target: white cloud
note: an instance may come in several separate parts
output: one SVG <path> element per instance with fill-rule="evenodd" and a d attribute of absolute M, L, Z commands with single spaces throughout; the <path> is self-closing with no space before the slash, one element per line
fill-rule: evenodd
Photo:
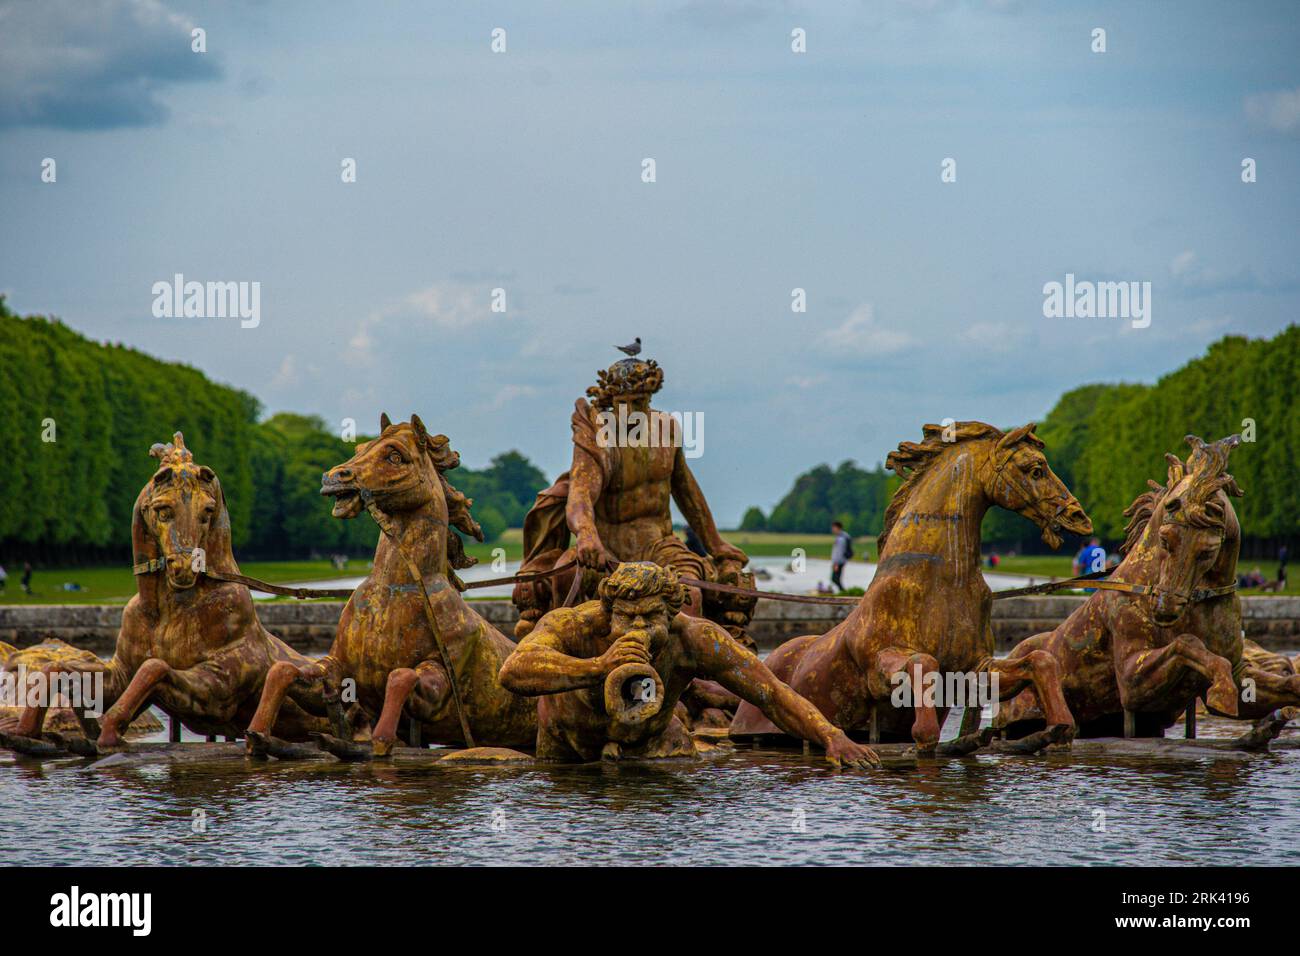
<path fill-rule="evenodd" d="M 291 354 L 286 354 L 283 359 L 279 368 L 273 376 L 270 383 L 272 388 L 286 388 L 295 386 L 301 383 L 302 377 L 297 368 L 295 357 Z"/>
<path fill-rule="evenodd" d="M 1170 265 L 1171 273 L 1175 276 L 1182 276 L 1188 274 L 1194 265 L 1196 260 L 1196 255 L 1194 251 L 1190 250 L 1185 250 L 1176 256 L 1172 261 Z"/>
<path fill-rule="evenodd" d="M 785 383 L 799 389 L 810 389 L 821 385 L 827 382 L 828 378 L 825 374 L 811 376 L 790 376 L 785 379 Z"/>
<path fill-rule="evenodd" d="M 995 352 L 1009 352 L 1017 348 L 1024 341 L 1026 328 L 1003 322 L 980 321 L 972 323 L 958 336 L 961 342 Z"/>
<path fill-rule="evenodd" d="M 374 312 L 362 319 L 356 331 L 349 341 L 349 359 L 355 364 L 368 365 L 374 362 L 373 352 L 381 326 L 408 326 L 405 332 L 418 332 L 462 330 L 489 319 L 503 320 L 512 313 L 492 313 L 491 308 L 491 288 L 447 280 L 434 283 Z M 399 338 L 401 333 L 393 332 L 394 338 Z"/>
<path fill-rule="evenodd" d="M 1257 124 L 1276 131 L 1286 133 L 1300 131 L 1300 88 L 1292 90 L 1283 90 L 1251 95 L 1245 99 L 1245 111 L 1248 117 Z"/>
<path fill-rule="evenodd" d="M 460 328 L 488 319 L 493 315 L 490 309 L 490 290 L 452 282 L 440 282 L 407 296 L 403 303 L 419 316 L 437 327 L 445 329 Z"/>
<path fill-rule="evenodd" d="M 511 384 L 498 387 L 494 392 L 492 400 L 486 406 L 488 411 L 497 411 L 516 399 L 535 395 L 539 391 L 536 387 L 528 385 Z"/>
<path fill-rule="evenodd" d="M 819 344 L 838 352 L 845 352 L 867 356 L 893 354 L 915 346 L 918 342 L 912 335 L 900 330 L 886 327 L 876 320 L 873 307 L 868 303 L 859 306 L 838 326 L 822 333 L 818 338 Z"/>

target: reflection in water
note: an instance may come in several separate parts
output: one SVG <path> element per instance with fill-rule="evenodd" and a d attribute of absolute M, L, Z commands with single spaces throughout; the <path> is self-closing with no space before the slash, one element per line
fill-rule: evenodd
<path fill-rule="evenodd" d="M 527 864 L 970 864 L 1297 864 L 1300 858 L 1300 750 L 1245 759 L 1212 756 L 1185 761 L 1043 755 L 1032 758 L 991 757 L 923 765 L 915 770 L 836 774 L 814 755 L 743 748 L 708 760 L 647 765 L 543 768 L 417 768 L 348 765 L 166 766 L 90 771 L 79 760 L 41 767 L 0 757 L 0 864 Z M 207 833 L 193 833 L 190 819 L 197 808 L 205 813 Z"/>

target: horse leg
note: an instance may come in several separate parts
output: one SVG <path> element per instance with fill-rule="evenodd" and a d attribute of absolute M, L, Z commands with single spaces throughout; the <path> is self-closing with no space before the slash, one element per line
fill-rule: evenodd
<path fill-rule="evenodd" d="M 392 671 L 388 678 L 383 708 L 372 734 L 373 754 L 377 757 L 388 756 L 396 742 L 399 721 L 404 709 L 411 720 L 431 719 L 443 706 L 451 689 L 446 674 L 440 662 L 426 660 L 414 668 L 403 668 Z M 413 691 L 417 696 L 411 698 Z"/>
<path fill-rule="evenodd" d="M 924 688 L 925 678 L 929 673 L 940 674 L 937 660 L 930 655 L 897 648 L 885 648 L 877 653 L 875 663 L 876 673 L 892 691 L 889 698 L 895 701 L 904 684 L 910 686 L 910 698 L 902 697 L 903 703 L 894 706 L 908 706 L 908 699 L 914 711 L 912 734 L 918 752 L 934 751 L 938 744 L 940 727 L 932 694 L 927 696 Z"/>
<path fill-rule="evenodd" d="M 121 670 L 113 666 L 113 661 L 108 664 L 75 662 L 46 664 L 39 672 L 47 692 L 44 704 L 24 707 L 12 736 L 36 739 L 41 738 L 49 704 L 49 689 L 55 686 L 57 674 L 78 675 L 100 673 L 105 674 L 104 687 L 105 697 L 112 699 L 99 702 L 101 706 L 108 704 L 118 695 Z M 84 708 L 74 711 L 81 721 Z"/>
<path fill-rule="evenodd" d="M 123 693 L 101 719 L 101 730 L 96 744 L 99 751 L 110 750 L 121 747 L 120 732 L 146 704 L 155 686 L 171 672 L 171 667 L 162 659 L 150 658 L 139 667 Z"/>
<path fill-rule="evenodd" d="M 1253 686 L 1255 699 L 1251 701 L 1238 700 L 1238 711 L 1235 715 L 1222 713 L 1207 704 L 1207 709 L 1220 716 L 1240 717 L 1244 719 L 1255 719 L 1266 718 L 1278 709 L 1300 706 L 1300 675 L 1281 675 L 1247 664 L 1241 670 L 1241 684 L 1250 681 Z"/>
<path fill-rule="evenodd" d="M 1078 729 L 1065 699 L 1062 686 L 1059 662 L 1048 651 L 1037 649 L 1015 659 L 993 660 L 987 664 L 987 672 L 997 676 L 999 685 L 998 702 L 1011 700 L 1027 688 L 1032 688 L 1045 718 L 1047 737 L 1054 742 L 1067 742 L 1073 738 Z"/>
<path fill-rule="evenodd" d="M 338 665 L 331 658 L 326 657 L 317 661 L 301 665 L 287 660 L 275 662 L 267 671 L 257 709 L 245 732 L 247 752 L 252 756 L 262 758 L 269 754 L 286 759 L 307 755 L 308 751 L 272 737 L 271 730 L 275 725 L 285 698 L 297 684 L 310 685 L 303 690 L 320 690 L 320 708 L 312 708 L 318 712 L 329 711 L 329 698 L 326 692 L 327 679 L 334 675 Z M 294 693 L 295 702 L 301 706 L 307 694 Z"/>
<path fill-rule="evenodd" d="M 1206 697 L 1207 705 L 1226 716 L 1235 717 L 1238 713 L 1237 698 L 1238 690 L 1233 678 L 1232 667 L 1226 659 L 1210 652 L 1200 640 L 1193 635 L 1184 633 L 1163 647 L 1139 651 L 1119 660 L 1116 668 L 1121 701 L 1126 711 L 1138 712 L 1148 703 L 1159 702 L 1160 696 L 1184 677 L 1188 669 L 1199 674 L 1210 687 Z"/>
<path fill-rule="evenodd" d="M 123 672 L 112 660 L 108 665 L 97 662 L 91 664 L 79 662 L 48 664 L 40 670 L 46 692 L 44 702 L 23 709 L 13 735 L 0 735 L 0 744 L 32 756 L 62 756 L 69 750 L 82 756 L 93 756 L 95 752 L 93 741 L 99 734 L 97 721 L 84 712 L 92 707 L 98 712 L 105 704 L 116 699 L 120 692 Z M 104 699 L 87 701 L 82 697 L 72 709 L 85 734 L 85 739 L 44 732 L 43 727 L 53 689 L 58 681 L 55 675 L 78 676 L 89 674 L 107 675 L 101 686 Z"/>

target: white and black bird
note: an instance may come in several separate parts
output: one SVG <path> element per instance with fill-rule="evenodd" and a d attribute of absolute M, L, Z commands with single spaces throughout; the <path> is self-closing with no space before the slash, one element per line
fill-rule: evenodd
<path fill-rule="evenodd" d="M 638 355 L 642 351 L 642 346 L 640 337 L 636 337 L 633 343 L 627 345 L 615 346 L 618 350 L 629 356 L 634 357 Z"/>

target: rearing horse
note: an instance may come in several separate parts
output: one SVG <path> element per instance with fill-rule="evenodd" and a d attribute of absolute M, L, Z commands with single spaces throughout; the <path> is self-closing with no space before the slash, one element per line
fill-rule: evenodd
<path fill-rule="evenodd" d="M 1242 440 L 1236 435 L 1208 444 L 1191 434 L 1185 439 L 1193 451 L 1186 463 L 1169 453 L 1167 486 L 1154 483 L 1126 509 L 1126 556 L 1108 579 L 1132 590 L 1098 590 L 1054 631 L 1029 637 L 1012 650 L 1011 658 L 1047 651 L 1060 663 L 1065 696 L 1084 736 L 1117 736 L 1124 731 L 1124 711 L 1133 715 L 1130 729 L 1139 736 L 1162 735 L 1202 693 L 1211 712 L 1230 717 L 1266 718 L 1276 708 L 1300 703 L 1300 678 L 1281 669 L 1273 673 L 1243 654 L 1240 599 L 1234 588 L 1241 532 L 1230 498 L 1244 494 L 1226 469 L 1229 454 Z M 1035 702 L 1022 695 L 998 715 L 997 723 L 1012 737 L 1037 728 L 1042 716 Z M 1238 686 L 1248 677 L 1255 681 L 1255 700 L 1242 701 Z"/>
<path fill-rule="evenodd" d="M 925 425 L 923 443 L 904 442 L 887 457 L 887 466 L 906 478 L 888 507 L 879 540 L 879 564 L 864 597 L 844 621 L 824 634 L 794 638 L 774 650 L 765 661 L 774 674 L 816 705 L 828 719 L 850 733 L 870 730 L 882 740 L 914 740 L 919 750 L 935 749 L 947 706 L 934 707 L 925 686 L 943 673 L 996 673 L 1002 700 L 1031 685 L 1051 716 L 1055 740 L 1073 731 L 1073 720 L 1062 697 L 1055 660 L 1043 652 L 1012 662 L 994 660 L 995 644 L 990 622 L 991 592 L 979 570 L 980 527 L 986 511 L 994 504 L 1030 518 L 1041 528 L 1044 541 L 1054 548 L 1061 544 L 1060 530 L 1089 534 L 1092 525 L 1079 503 L 1049 468 L 1033 423 L 1006 433 L 980 422 L 960 422 L 949 426 Z M 755 707 L 742 703 L 731 726 L 732 733 L 781 733 Z M 907 680 L 915 706 L 897 704 L 894 690 Z M 978 717 L 980 709 L 967 706 L 966 715 Z M 966 719 L 962 732 L 977 730 Z"/>
<path fill-rule="evenodd" d="M 151 702 L 199 734 L 236 736 L 252 714 L 266 674 L 277 662 L 292 668 L 310 662 L 262 627 L 247 587 L 205 576 L 206 568 L 224 575 L 239 575 L 232 549 L 229 520 L 221 484 L 211 468 L 197 464 L 178 431 L 171 444 L 155 444 L 150 452 L 161 465 L 136 499 L 132 517 L 132 544 L 138 593 L 126 604 L 113 658 L 108 662 L 67 662 L 49 666 L 46 673 L 102 671 L 106 711 L 100 721 L 81 720 L 89 738 L 98 733 L 98 749 L 107 750 L 121 746 L 120 732 Z M 289 739 L 302 740 L 327 726 L 294 706 L 281 713 L 275 729 Z M 22 738 L 40 738 L 46 709 L 35 706 L 24 711 L 15 734 Z M 11 738 L 10 743 L 22 750 L 23 740 Z"/>
<path fill-rule="evenodd" d="M 464 601 L 455 569 L 473 565 L 453 527 L 482 540 L 482 531 L 470 513 L 471 501 L 450 485 L 444 473 L 460 464 L 445 435 L 430 436 L 418 415 L 396 426 L 383 414 L 380 437 L 359 446 L 353 458 L 323 474 L 321 494 L 334 499 L 333 516 L 351 520 L 367 509 L 383 529 L 370 573 L 352 595 L 342 613 L 329 655 L 307 665 L 286 663 L 271 669 L 259 707 L 248 727 L 248 750 L 290 758 L 299 754 L 268 735 L 286 696 L 310 712 L 331 717 L 338 740 L 326 741 L 333 753 L 346 758 L 388 755 L 400 735 L 399 720 L 404 713 L 419 727 L 421 741 L 457 744 L 465 740 L 464 719 L 476 744 L 530 748 L 536 739 L 536 701 L 505 691 L 496 676 L 515 645 Z M 349 742 L 355 736 L 342 711 L 342 703 L 356 703 L 367 717 L 379 714 L 368 747 L 360 748 Z M 355 701 L 348 701 L 344 681 L 355 682 Z"/>

